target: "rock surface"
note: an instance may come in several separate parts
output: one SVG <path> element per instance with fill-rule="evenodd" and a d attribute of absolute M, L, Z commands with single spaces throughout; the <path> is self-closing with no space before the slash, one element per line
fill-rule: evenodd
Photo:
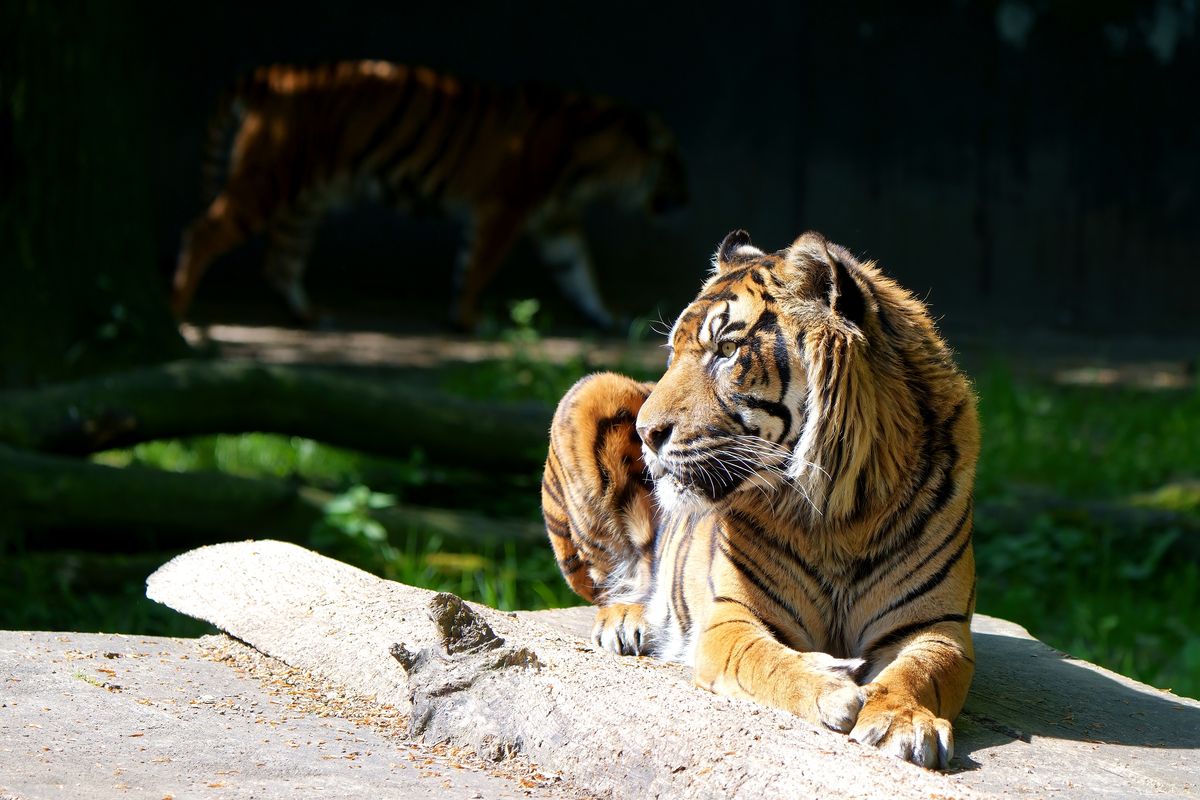
<path fill-rule="evenodd" d="M 517 759 L 491 765 L 449 746 L 429 746 L 406 739 L 407 719 L 396 711 L 316 678 L 221 635 L 194 640 L 81 633 L 0 632 L 0 800 L 155 798 L 392 798 L 407 800 L 467 800 L 471 798 L 583 800 L 587 795 Z"/>
<path fill-rule="evenodd" d="M 975 627 L 978 670 L 967 708 L 956 724 L 956 756 L 951 774 L 927 773 L 777 711 L 699 691 L 680 667 L 593 652 L 580 635 L 591 622 L 588 609 L 508 615 L 377 578 L 291 545 L 274 542 L 244 542 L 194 550 L 167 564 L 148 580 L 148 595 L 176 609 L 208 621 L 281 660 L 413 714 L 410 729 L 430 741 L 449 741 L 493 758 L 518 753 L 603 796 L 638 798 L 813 796 L 843 797 L 1116 796 L 1193 797 L 1200 788 L 1200 703 L 1167 694 L 1055 652 L 1010 623 L 978 616 Z"/>

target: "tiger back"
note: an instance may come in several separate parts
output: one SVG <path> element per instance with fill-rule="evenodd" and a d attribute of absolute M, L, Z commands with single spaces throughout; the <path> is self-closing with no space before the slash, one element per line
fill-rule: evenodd
<path fill-rule="evenodd" d="M 671 358 L 665 374 L 652 388 L 615 374 L 587 377 L 564 398 L 553 423 L 546 479 L 554 497 L 574 497 L 587 514 L 542 499 L 548 530 L 560 556 L 580 541 L 609 558 L 591 560 L 591 584 L 621 587 L 589 598 L 598 605 L 596 642 L 613 652 L 646 653 L 691 665 L 698 686 L 778 707 L 924 766 L 944 768 L 953 754 L 952 721 L 962 707 L 975 665 L 969 627 L 976 599 L 970 516 L 979 437 L 974 395 L 921 303 L 874 267 L 811 232 L 777 253 L 763 253 L 740 230 L 726 237 L 715 255 L 713 273 L 670 332 Z M 612 499 L 597 503 L 598 477 L 622 468 L 647 472 L 653 489 L 634 479 L 627 498 L 654 494 L 649 575 L 642 581 L 616 556 L 618 581 L 605 580 L 614 553 L 642 553 L 643 523 Z M 642 458 L 609 459 L 600 432 L 617 437 L 637 431 Z"/>
<path fill-rule="evenodd" d="M 310 323 L 317 315 L 301 282 L 318 224 L 329 209 L 357 200 L 379 201 L 403 211 L 439 210 L 463 217 L 468 231 L 455 268 L 451 322 L 466 330 L 476 325 L 480 298 L 520 234 L 530 233 L 561 289 L 590 321 L 605 328 L 614 322 L 600 295 L 578 215 L 595 197 L 609 195 L 655 216 L 686 204 L 686 179 L 674 137 L 658 117 L 603 98 L 533 84 L 508 88 L 461 80 L 423 68 L 373 61 L 354 61 L 309 69 L 287 66 L 263 67 L 236 83 L 224 97 L 210 125 L 205 174 L 207 208 L 185 230 L 173 281 L 172 308 L 178 317 L 184 317 L 211 262 L 255 234 L 265 233 L 268 245 L 264 271 L 296 317 Z"/>

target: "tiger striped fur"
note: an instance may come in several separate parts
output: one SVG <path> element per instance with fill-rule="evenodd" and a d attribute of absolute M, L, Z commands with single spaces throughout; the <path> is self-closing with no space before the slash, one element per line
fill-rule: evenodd
<path fill-rule="evenodd" d="M 253 235 L 265 231 L 269 244 L 264 270 L 298 319 L 312 323 L 316 315 L 301 281 L 318 222 L 328 209 L 356 199 L 375 199 L 403 210 L 445 210 L 466 218 L 469 232 L 457 266 L 451 322 L 464 330 L 476 325 L 480 297 L 522 232 L 530 232 L 562 290 L 593 324 L 609 328 L 614 319 L 600 297 L 579 218 L 583 205 L 598 195 L 609 194 L 658 215 L 686 203 L 685 175 L 674 138 L 660 119 L 607 99 L 532 85 L 509 88 L 467 82 L 426 69 L 373 61 L 341 63 L 313 69 L 278 66 L 264 67 L 237 83 L 222 102 L 210 126 L 205 172 L 209 207 L 185 229 L 173 282 L 172 308 L 180 319 L 186 314 L 201 279 L 213 260 Z"/>
<path fill-rule="evenodd" d="M 764 254 L 740 231 L 728 235 L 715 255 L 713 273 L 670 331 L 671 359 L 655 385 L 608 373 L 586 377 L 566 394 L 555 413 L 542 489 L 543 512 L 552 545 L 570 587 L 598 606 L 594 639 L 604 650 L 649 655 L 690 665 L 699 687 L 776 706 L 926 767 L 946 767 L 953 751 L 951 722 L 962 707 L 975 665 L 969 626 L 975 601 L 971 506 L 979 436 L 974 394 L 921 303 L 876 268 L 810 232 L 782 251 Z"/>

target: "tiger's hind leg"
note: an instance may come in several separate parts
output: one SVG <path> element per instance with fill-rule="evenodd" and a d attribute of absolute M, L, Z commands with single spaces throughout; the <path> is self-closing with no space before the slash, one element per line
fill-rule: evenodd
<path fill-rule="evenodd" d="M 292 315 L 305 326 L 316 326 L 320 319 L 320 314 L 312 304 L 303 284 L 304 271 L 312 245 L 315 229 L 320 217 L 320 208 L 310 203 L 300 203 L 292 208 L 279 212 L 272 220 L 268 233 L 269 247 L 264 266 L 264 273 L 269 283 L 280 293 Z"/>
<path fill-rule="evenodd" d="M 489 285 L 524 228 L 527 220 L 527 212 L 519 204 L 512 206 L 476 210 L 469 230 L 467 243 L 459 257 L 454 274 L 453 283 L 454 298 L 450 309 L 450 323 L 459 330 L 471 332 L 478 322 L 479 303 L 483 290 Z"/>
<path fill-rule="evenodd" d="M 537 226 L 536 239 L 542 256 L 551 269 L 553 276 L 561 291 L 587 318 L 590 322 L 603 330 L 612 330 L 616 321 L 602 300 L 597 284 L 591 257 L 581 227 L 575 222 L 556 221 L 551 223 L 542 223 Z"/>
<path fill-rule="evenodd" d="M 609 372 L 582 378 L 561 400 L 551 426 L 550 447 L 542 484 L 543 513 L 550 541 L 562 572 L 572 590 L 598 607 L 593 639 L 600 648 L 623 654 L 646 654 L 651 644 L 643 607 L 650 589 L 656 522 L 652 494 L 641 457 L 641 442 L 635 430 L 636 417 L 652 386 Z"/>

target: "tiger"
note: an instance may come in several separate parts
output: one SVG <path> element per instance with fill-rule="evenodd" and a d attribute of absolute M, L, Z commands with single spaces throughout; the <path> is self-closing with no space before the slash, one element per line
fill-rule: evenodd
<path fill-rule="evenodd" d="M 296 319 L 312 325 L 318 317 L 301 281 L 318 222 L 329 209 L 357 200 L 376 200 L 404 212 L 442 211 L 466 218 L 468 232 L 456 263 L 450 321 L 456 328 L 471 331 L 478 321 L 480 296 L 521 234 L 530 233 L 560 288 L 593 325 L 611 330 L 615 319 L 601 298 L 579 217 L 586 204 L 599 196 L 614 197 L 657 217 L 683 207 L 688 199 L 686 175 L 676 138 L 660 117 L 605 98 L 534 84 L 504 87 L 466 81 L 428 69 L 378 61 L 353 61 L 308 68 L 279 65 L 260 68 L 236 83 L 219 104 L 209 127 L 205 174 L 207 208 L 185 228 L 173 278 L 171 304 L 176 318 L 184 319 L 201 279 L 213 260 L 255 234 L 265 233 L 268 248 L 263 270 Z"/>
<path fill-rule="evenodd" d="M 701 688 L 779 708 L 927 768 L 946 768 L 953 755 L 953 722 L 963 705 L 975 669 L 970 623 L 974 610 L 973 485 L 980 440 L 975 394 L 922 303 L 878 268 L 810 231 L 782 250 L 766 254 L 740 229 L 724 238 L 713 257 L 712 273 L 669 331 L 666 373 L 654 383 L 605 372 L 584 377 L 563 396 L 553 416 L 541 491 L 544 523 L 562 574 L 574 592 L 597 607 L 592 637 L 598 649 L 683 663 Z"/>

